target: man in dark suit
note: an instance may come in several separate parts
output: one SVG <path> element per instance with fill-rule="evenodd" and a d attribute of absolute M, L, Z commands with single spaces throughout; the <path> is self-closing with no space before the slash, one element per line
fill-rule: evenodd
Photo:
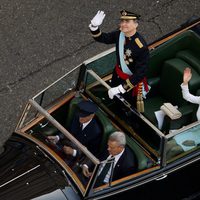
<path fill-rule="evenodd" d="M 122 178 L 131 174 L 132 174 L 137 171 L 137 161 L 135 156 L 131 150 L 126 146 L 126 138 L 124 133 L 122 132 L 117 131 L 109 135 L 107 152 L 103 155 L 102 160 L 106 159 L 107 163 L 108 164 L 102 164 L 99 171 L 95 186 L 97 186 L 108 183 L 111 179 L 113 181 Z M 84 163 L 82 167 L 83 171 L 83 174 L 87 177 L 88 177 L 92 174 L 89 172 L 89 163 L 85 164 Z M 109 164 L 113 161 L 113 166 Z M 113 171 L 112 173 L 112 169 L 113 167 Z"/>
<path fill-rule="evenodd" d="M 88 148 L 88 150 L 96 156 L 97 156 L 98 151 L 101 140 L 101 135 L 102 135 L 100 126 L 97 122 L 95 118 L 95 113 L 98 109 L 96 105 L 92 102 L 88 100 L 87 101 L 83 101 L 78 104 L 79 111 L 76 113 L 73 119 L 70 129 L 70 131 L 75 138 L 81 143 Z M 76 157 L 80 154 L 79 153 L 75 145 L 70 142 L 71 141 L 66 141 L 66 137 L 62 134 L 58 134 L 60 135 L 52 136 L 48 136 L 48 138 L 52 143 L 56 144 L 61 143 L 59 144 L 63 145 L 62 150 L 69 156 Z"/>

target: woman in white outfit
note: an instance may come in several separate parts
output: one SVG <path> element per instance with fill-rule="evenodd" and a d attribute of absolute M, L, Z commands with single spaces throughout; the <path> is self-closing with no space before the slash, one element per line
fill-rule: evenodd
<path fill-rule="evenodd" d="M 189 91 L 188 84 L 190 80 L 192 77 L 191 69 L 189 68 L 185 68 L 183 78 L 183 83 L 181 85 L 183 98 L 188 101 L 195 104 L 199 104 L 199 105 L 196 116 L 197 116 L 197 119 L 200 120 L 200 96 L 196 96 L 192 95 Z"/>

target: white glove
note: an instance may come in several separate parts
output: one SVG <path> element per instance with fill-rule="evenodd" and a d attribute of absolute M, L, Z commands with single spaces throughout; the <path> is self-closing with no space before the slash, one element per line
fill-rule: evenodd
<path fill-rule="evenodd" d="M 119 86 L 111 88 L 108 90 L 108 94 L 110 99 L 114 99 L 112 98 L 117 94 L 122 93 L 123 94 L 127 91 L 122 87 L 124 86 L 120 85 Z"/>
<path fill-rule="evenodd" d="M 90 30 L 94 31 L 98 29 L 98 25 L 99 27 L 102 23 L 105 17 L 105 15 L 104 11 L 98 11 L 97 13 L 91 21 L 91 24 L 89 26 Z"/>

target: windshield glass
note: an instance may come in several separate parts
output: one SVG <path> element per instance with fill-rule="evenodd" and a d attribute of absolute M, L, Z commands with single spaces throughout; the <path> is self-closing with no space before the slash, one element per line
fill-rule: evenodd
<path fill-rule="evenodd" d="M 110 74 L 113 70 L 116 64 L 116 57 L 115 48 L 112 48 L 92 58 L 87 61 L 84 62 L 84 63 L 87 67 L 87 69 L 91 69 L 100 76 L 103 77 Z"/>
<path fill-rule="evenodd" d="M 101 107 L 113 116 L 114 120 L 121 124 L 126 130 L 130 132 L 132 136 L 136 138 L 139 142 L 148 147 L 150 151 L 158 157 L 160 157 L 161 151 L 161 142 L 163 134 L 155 127 L 143 116 L 134 109 L 131 104 L 121 97 L 113 99 L 109 99 L 107 92 L 110 87 L 109 85 L 109 81 L 106 76 L 101 78 L 92 70 L 87 70 L 86 83 L 86 91 L 94 101 L 98 102 Z"/>
<path fill-rule="evenodd" d="M 77 83 L 79 73 L 80 69 L 80 65 L 56 81 L 48 87 L 42 91 L 34 97 L 32 99 L 36 102 L 42 107 L 49 111 L 51 113 L 56 109 L 51 109 L 51 107 L 58 103 L 62 102 L 62 104 L 66 103 L 66 101 L 70 98 L 72 98 L 75 93 L 75 87 Z M 20 120 L 16 128 L 17 129 L 21 129 L 37 117 L 39 117 L 39 115 L 38 110 L 35 109 L 29 104 L 28 103 Z M 69 97 L 66 99 L 67 94 Z"/>
<path fill-rule="evenodd" d="M 96 179 L 94 184 L 94 188 L 97 188 L 96 190 L 98 190 L 98 186 L 99 187 L 106 184 L 109 184 L 107 185 L 103 187 L 108 187 L 108 185 L 110 185 L 113 177 L 114 158 L 110 158 L 106 160 L 101 162 L 99 166 L 98 165 L 98 169 Z"/>
<path fill-rule="evenodd" d="M 38 104 L 44 108 L 46 108 L 50 106 L 53 102 L 61 97 L 66 94 L 73 89 L 74 89 L 77 83 L 79 73 L 80 69 L 80 66 L 78 66 L 71 71 L 66 74 L 62 77 L 52 84 L 47 88 L 42 91 L 34 97 L 33 98 Z"/>
<path fill-rule="evenodd" d="M 198 149 L 199 149 L 200 145 L 200 122 L 197 122 L 193 124 L 176 131 L 171 131 L 171 133 L 167 136 L 168 138 L 166 149 L 166 157 L 168 161 L 169 161 L 174 158 L 179 158 L 189 153 Z"/>
<path fill-rule="evenodd" d="M 55 115 L 55 113 L 50 114 L 45 110 L 38 105 L 34 100 L 30 100 L 31 110 L 37 110 L 37 116 L 32 122 L 22 129 L 18 130 L 19 134 L 24 134 L 30 139 L 36 143 L 41 151 L 43 153 L 52 160 L 56 160 L 66 171 L 65 175 L 70 179 L 72 179 L 79 187 L 82 193 L 84 194 L 89 183 L 90 179 L 84 176 L 82 172 L 82 166 L 83 162 L 89 162 L 93 167 L 90 171 L 92 176 L 96 168 L 96 166 L 99 162 L 97 158 L 93 154 L 87 150 L 87 148 L 83 145 L 62 125 L 51 115 Z M 72 149 L 72 154 L 70 153 Z"/>

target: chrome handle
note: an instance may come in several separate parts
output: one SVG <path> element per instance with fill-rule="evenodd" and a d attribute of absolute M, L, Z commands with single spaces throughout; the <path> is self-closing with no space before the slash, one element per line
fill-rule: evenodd
<path fill-rule="evenodd" d="M 167 174 L 162 174 L 162 175 L 154 180 L 158 181 L 161 180 L 167 177 Z"/>
<path fill-rule="evenodd" d="M 44 124 L 41 123 L 39 124 L 41 128 L 43 128 L 47 126 L 49 122 L 47 122 Z"/>

